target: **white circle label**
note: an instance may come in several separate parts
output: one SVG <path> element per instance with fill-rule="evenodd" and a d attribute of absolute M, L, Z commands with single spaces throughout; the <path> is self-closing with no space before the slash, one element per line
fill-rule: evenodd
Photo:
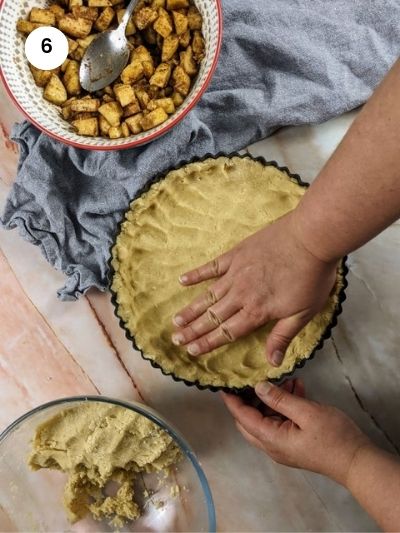
<path fill-rule="evenodd" d="M 67 57 L 69 49 L 68 45 L 68 41 L 66 37 L 61 31 L 56 28 L 48 26 L 44 26 L 36 29 L 29 34 L 25 43 L 25 53 L 28 60 L 34 67 L 43 70 L 51 70 L 56 68 L 63 64 Z"/>

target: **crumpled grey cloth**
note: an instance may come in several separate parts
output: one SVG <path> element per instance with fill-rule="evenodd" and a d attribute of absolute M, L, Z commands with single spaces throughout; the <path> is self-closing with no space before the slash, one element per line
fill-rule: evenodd
<path fill-rule="evenodd" d="M 270 134 L 281 126 L 320 122 L 358 106 L 365 101 L 399 55 L 400 45 L 400 1 L 391 0 L 224 0 L 223 4 L 224 24 L 223 45 L 218 67 L 210 87 L 195 109 L 168 134 L 146 146 L 118 152 L 100 152 L 79 150 L 54 141 L 26 122 L 15 126 L 12 139 L 19 143 L 21 152 L 17 178 L 8 198 L 1 221 L 5 228 L 18 228 L 24 238 L 39 246 L 48 262 L 67 275 L 66 285 L 57 292 L 62 300 L 73 300 L 92 286 L 104 291 L 107 286 L 107 261 L 118 223 L 137 192 L 152 176 L 182 160 L 210 153 L 235 151 Z"/>

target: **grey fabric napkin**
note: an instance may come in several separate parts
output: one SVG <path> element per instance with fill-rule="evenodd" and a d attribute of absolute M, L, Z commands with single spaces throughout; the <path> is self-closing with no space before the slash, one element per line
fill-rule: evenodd
<path fill-rule="evenodd" d="M 281 126 L 320 122 L 356 107 L 365 101 L 400 53 L 400 1 L 391 0 L 225 0 L 223 4 L 224 22 L 223 46 L 218 67 L 210 87 L 196 108 L 168 134 L 146 146 L 118 152 L 91 152 L 72 148 L 51 139 L 26 122 L 13 127 L 13 139 L 19 143 L 21 152 L 17 178 L 8 198 L 1 221 L 5 229 L 17 228 L 24 238 L 39 246 L 48 262 L 67 275 L 66 285 L 57 293 L 64 300 L 74 299 L 93 286 L 105 291 L 107 284 L 107 260 L 118 222 L 137 192 L 152 176 L 184 159 L 220 151 L 234 151 L 266 136 Z"/>

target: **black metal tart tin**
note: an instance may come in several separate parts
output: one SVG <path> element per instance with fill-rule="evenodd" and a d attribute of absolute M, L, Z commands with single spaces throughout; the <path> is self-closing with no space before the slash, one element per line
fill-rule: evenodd
<path fill-rule="evenodd" d="M 131 341 L 135 349 L 141 354 L 142 358 L 150 362 L 153 367 L 159 369 L 164 375 L 169 376 L 177 382 L 182 382 L 188 386 L 194 386 L 201 390 L 209 390 L 214 392 L 221 391 L 236 394 L 243 396 L 252 395 L 254 389 L 250 386 L 246 386 L 241 388 L 209 385 L 204 385 L 196 381 L 192 382 L 176 376 L 172 373 L 165 372 L 161 366 L 145 354 L 137 344 L 134 337 L 126 327 L 124 323 L 118 314 L 117 294 L 111 288 L 112 280 L 115 272 L 112 266 L 112 251 L 116 243 L 116 239 L 120 233 L 121 226 L 126 219 L 125 215 L 118 224 L 116 236 L 113 243 L 110 248 L 110 254 L 108 262 L 109 269 L 108 273 L 109 287 L 112 297 L 111 299 L 114 307 L 114 313 L 118 320 L 121 327 L 125 332 L 127 339 Z M 148 192 L 152 185 L 164 179 L 169 172 L 179 169 L 189 164 L 197 162 L 202 162 L 208 159 L 217 159 L 221 157 L 234 158 L 232 157 L 247 158 L 261 163 L 265 166 L 273 166 L 286 173 L 292 178 L 296 180 L 298 184 L 305 188 L 309 187 L 309 183 L 303 181 L 299 175 L 291 173 L 287 167 L 280 166 L 274 161 L 267 161 L 262 156 L 254 157 L 249 154 L 240 154 L 236 152 L 227 154 L 222 152 L 215 154 L 207 154 L 202 157 L 196 157 L 190 160 L 181 161 L 175 166 L 171 167 L 155 176 L 142 188 L 137 192 L 131 203 L 145 193 Z M 337 320 L 342 311 L 342 304 L 346 298 L 345 290 L 348 285 L 346 277 L 348 272 L 346 263 L 347 257 L 343 257 L 341 264 L 343 280 L 343 285 L 338 295 L 338 304 L 336 309 L 329 324 L 325 330 L 318 344 L 308 358 L 303 359 L 296 364 L 292 371 L 283 374 L 278 378 L 271 379 L 270 381 L 277 383 L 292 376 L 297 369 L 304 367 L 305 363 L 314 358 L 316 352 L 322 348 L 325 340 L 330 338 L 332 330 L 337 324 Z"/>

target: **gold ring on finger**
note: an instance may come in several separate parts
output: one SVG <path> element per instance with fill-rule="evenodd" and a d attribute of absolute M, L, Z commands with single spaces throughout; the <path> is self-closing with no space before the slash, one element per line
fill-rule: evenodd
<path fill-rule="evenodd" d="M 207 312 L 209 320 L 215 325 L 218 326 L 222 323 L 222 321 L 212 309 L 208 309 Z"/>
<path fill-rule="evenodd" d="M 218 301 L 214 291 L 212 289 L 208 289 L 207 294 L 207 298 L 208 304 L 209 306 L 214 305 Z"/>
<path fill-rule="evenodd" d="M 235 340 L 234 337 L 227 326 L 226 325 L 222 323 L 220 326 L 220 330 L 222 334 L 229 342 L 233 342 Z"/>

